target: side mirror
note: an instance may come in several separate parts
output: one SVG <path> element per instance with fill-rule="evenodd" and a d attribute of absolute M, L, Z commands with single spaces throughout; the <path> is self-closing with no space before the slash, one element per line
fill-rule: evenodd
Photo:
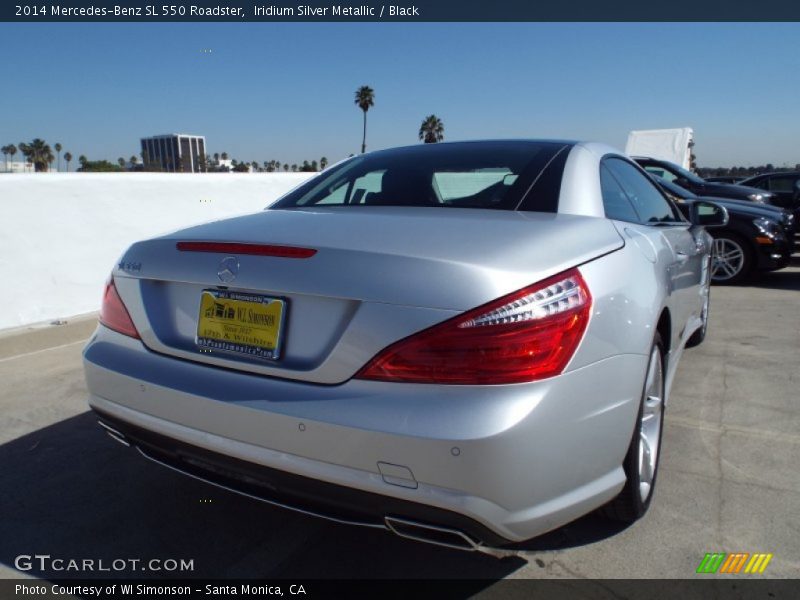
<path fill-rule="evenodd" d="M 704 201 L 697 201 L 692 204 L 690 212 L 690 220 L 693 225 L 707 227 L 705 228 L 723 227 L 727 225 L 729 221 L 729 215 L 726 208 L 716 203 Z"/>

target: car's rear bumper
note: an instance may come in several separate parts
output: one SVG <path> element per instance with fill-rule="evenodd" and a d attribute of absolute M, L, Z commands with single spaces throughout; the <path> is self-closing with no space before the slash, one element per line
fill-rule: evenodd
<path fill-rule="evenodd" d="M 84 352 L 91 406 L 107 424 L 150 458 L 189 474 L 271 502 L 347 522 L 385 526 L 385 516 L 450 528 L 491 545 L 528 539 L 566 523 L 605 503 L 619 492 L 626 479 L 621 465 L 631 437 L 642 390 L 646 356 L 619 355 L 538 383 L 506 386 L 439 386 L 353 381 L 337 386 L 308 385 L 225 370 L 155 354 L 136 341 L 101 327 Z"/>

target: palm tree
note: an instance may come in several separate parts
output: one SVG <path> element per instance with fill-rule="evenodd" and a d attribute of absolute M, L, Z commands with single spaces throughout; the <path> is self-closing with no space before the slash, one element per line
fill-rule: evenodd
<path fill-rule="evenodd" d="M 8 171 L 8 145 L 6 145 L 1 147 L 0 150 L 3 154 L 4 156 L 5 166 L 5 170 Z"/>
<path fill-rule="evenodd" d="M 120 167 L 123 168 L 124 168 L 125 164 L 125 159 L 121 157 L 119 157 L 117 161 Z"/>
<path fill-rule="evenodd" d="M 58 163 L 57 170 L 60 171 L 60 154 L 62 149 L 62 145 L 59 143 L 54 143 L 54 148 L 57 153 L 58 157 Z"/>
<path fill-rule="evenodd" d="M 444 129 L 443 122 L 439 118 L 432 114 L 425 118 L 422 123 L 419 130 L 419 139 L 424 141 L 424 143 L 434 143 L 443 141 L 444 137 Z"/>
<path fill-rule="evenodd" d="M 286 172 L 290 171 L 289 170 L 289 166 L 286 162 L 283 166 L 283 170 Z"/>
<path fill-rule="evenodd" d="M 20 142 L 17 146 L 19 150 L 23 157 L 22 162 L 23 173 L 27 171 L 27 165 L 29 161 L 27 153 L 27 144 L 24 142 Z"/>
<path fill-rule="evenodd" d="M 14 156 L 17 152 L 17 147 L 13 144 L 11 144 L 7 146 L 7 151 L 11 158 L 11 162 L 13 163 L 13 158 Z"/>
<path fill-rule="evenodd" d="M 220 158 L 220 154 L 218 153 L 214 153 L 213 156 L 216 163 L 219 163 Z"/>
<path fill-rule="evenodd" d="M 70 152 L 65 152 L 64 157 L 67 167 L 67 172 L 69 172 L 69 164 L 73 158 Z"/>
<path fill-rule="evenodd" d="M 320 170 L 324 170 L 327 166 L 328 164 L 328 160 L 327 158 L 323 156 L 320 160 L 319 166 L 320 164 Z"/>
<path fill-rule="evenodd" d="M 138 158 L 136 155 L 132 155 L 129 160 L 132 166 L 132 170 L 134 169 L 138 162 Z"/>
<path fill-rule="evenodd" d="M 367 111 L 374 105 L 374 90 L 368 86 L 365 85 L 358 88 L 355 93 L 355 103 L 363 112 L 363 126 L 362 147 L 361 152 L 365 154 L 366 126 Z"/>
<path fill-rule="evenodd" d="M 298 168 L 297 164 L 292 164 L 291 166 L 291 170 L 294 172 L 295 172 L 299 169 Z"/>
<path fill-rule="evenodd" d="M 36 172 L 39 172 L 48 170 L 48 164 L 52 162 L 55 158 L 49 145 L 42 139 L 36 138 L 29 144 L 20 144 L 20 149 L 29 161 L 33 163 Z"/>
<path fill-rule="evenodd" d="M 221 154 L 221 158 L 222 160 L 226 160 L 228 159 L 228 155 L 227 152 L 222 152 Z"/>

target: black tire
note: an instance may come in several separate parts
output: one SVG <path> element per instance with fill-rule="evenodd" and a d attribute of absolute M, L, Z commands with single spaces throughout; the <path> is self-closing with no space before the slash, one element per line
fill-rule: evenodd
<path fill-rule="evenodd" d="M 603 514 L 611 519 L 627 522 L 634 522 L 645 514 L 651 503 L 654 492 L 661 452 L 661 441 L 663 437 L 663 429 L 664 373 L 665 369 L 663 344 L 657 332 L 652 346 L 638 413 L 630 443 L 623 463 L 623 467 L 626 477 L 626 483 L 618 496 L 602 508 Z M 646 400 L 654 350 L 657 351 L 661 377 L 660 387 L 661 407 L 661 414 L 657 428 L 658 436 L 656 447 L 655 463 L 652 469 L 652 478 L 649 485 L 649 492 L 646 498 L 642 498 L 641 485 L 643 481 L 640 472 L 640 458 L 641 434 Z"/>
<path fill-rule="evenodd" d="M 714 234 L 714 255 L 712 255 L 712 282 L 716 284 L 722 284 L 726 285 L 737 284 L 747 280 L 753 275 L 755 263 L 755 258 L 753 250 L 750 244 L 744 237 L 732 232 L 726 231 Z M 716 254 L 721 244 L 732 249 L 737 248 L 741 250 L 742 256 L 741 263 L 733 273 L 727 270 L 717 261 Z"/>

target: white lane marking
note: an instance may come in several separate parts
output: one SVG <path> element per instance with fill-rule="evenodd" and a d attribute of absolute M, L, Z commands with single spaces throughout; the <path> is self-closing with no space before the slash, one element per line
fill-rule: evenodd
<path fill-rule="evenodd" d="M 80 344 L 85 344 L 87 340 L 81 340 L 57 346 L 42 349 L 25 353 L 4 358 L 0 358 L 0 363 L 35 355 L 50 351 L 69 347 L 74 346 Z"/>

